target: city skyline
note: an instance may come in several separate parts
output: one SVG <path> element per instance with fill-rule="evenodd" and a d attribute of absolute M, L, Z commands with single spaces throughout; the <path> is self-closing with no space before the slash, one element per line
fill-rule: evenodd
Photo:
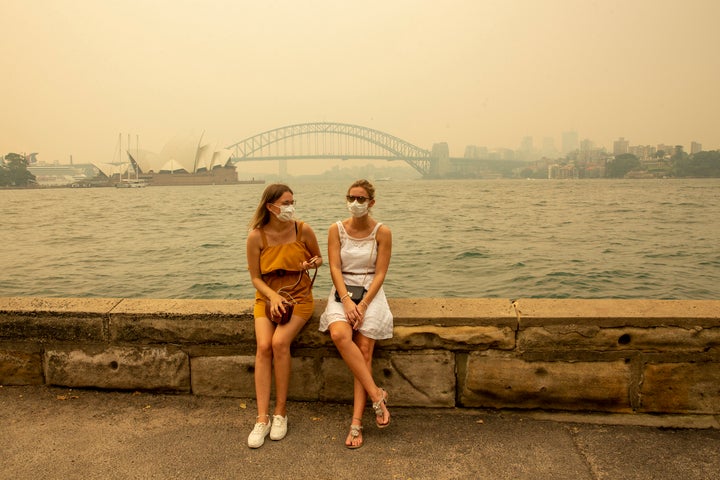
<path fill-rule="evenodd" d="M 109 162 L 115 153 L 118 133 L 138 138 L 142 149 L 157 151 L 175 136 L 198 131 L 220 148 L 268 130 L 292 124 L 320 121 L 350 123 L 386 132 L 428 150 L 436 143 L 447 142 L 452 157 L 462 157 L 468 145 L 517 150 L 528 136 L 539 150 L 552 138 L 555 150 L 562 151 L 562 132 L 578 131 L 578 142 L 588 139 L 610 151 L 621 136 L 634 145 L 682 144 L 689 153 L 692 141 L 709 150 L 720 148 L 720 134 L 713 116 L 720 108 L 715 86 L 720 82 L 720 66 L 714 51 L 720 40 L 714 21 L 720 16 L 720 4 L 712 0 L 664 1 L 520 0 L 370 1 L 359 4 L 321 0 L 300 4 L 286 0 L 248 3 L 226 0 L 97 2 L 90 0 L 6 0 L 0 7 L 0 66 L 4 96 L 0 119 L 0 153 L 34 153 L 45 163 Z"/>

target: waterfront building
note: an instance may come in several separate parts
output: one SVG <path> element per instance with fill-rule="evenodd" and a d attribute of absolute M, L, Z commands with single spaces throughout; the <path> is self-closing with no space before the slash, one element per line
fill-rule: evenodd
<path fill-rule="evenodd" d="M 618 155 L 629 153 L 629 142 L 624 137 L 620 137 L 618 140 L 614 141 L 613 146 L 613 155 L 617 156 Z"/>
<path fill-rule="evenodd" d="M 231 151 L 227 149 L 216 149 L 209 143 L 203 140 L 203 135 L 186 135 L 175 137 L 165 145 L 159 154 L 151 151 L 138 149 L 128 149 L 126 153 L 131 165 L 130 172 L 139 179 L 143 180 L 149 185 L 189 185 L 234 184 L 239 183 L 235 166 L 230 161 Z M 110 183 L 118 183 L 123 175 L 117 175 L 115 164 L 103 164 L 97 163 L 97 167 L 108 177 Z M 125 167 L 125 174 L 129 171 Z"/>
<path fill-rule="evenodd" d="M 658 144 L 656 148 L 656 149 L 658 153 L 662 151 L 665 157 L 670 157 L 674 154 L 675 150 L 675 147 L 671 145 L 665 144 Z"/>
<path fill-rule="evenodd" d="M 656 152 L 656 148 L 650 145 L 639 145 L 637 146 L 630 146 L 627 152 L 636 156 L 641 162 L 645 161 L 649 161 L 655 157 Z"/>

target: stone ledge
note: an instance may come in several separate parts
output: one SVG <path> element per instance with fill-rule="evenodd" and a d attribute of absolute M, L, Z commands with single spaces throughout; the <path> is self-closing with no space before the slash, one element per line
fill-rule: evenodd
<path fill-rule="evenodd" d="M 718 327 L 718 308 L 720 302 L 716 300 L 641 300 L 589 299 L 520 299 L 515 302 L 518 313 L 519 325 L 521 329 L 536 326 L 563 325 L 576 325 L 598 327 L 620 327 L 633 326 L 646 328 L 651 327 Z"/>
<path fill-rule="evenodd" d="M 394 405 L 437 407 L 476 407 L 663 414 L 720 414 L 720 301 L 584 300 L 533 299 L 423 299 L 389 299 L 395 319 L 394 338 L 377 343 L 373 365 L 376 381 L 390 391 Z M 49 384 L 62 386 L 133 390 L 154 390 L 211 395 L 254 397 L 254 339 L 253 300 L 93 299 L 22 298 L 0 298 L 0 384 L 19 385 Z M 316 300 L 315 313 L 293 344 L 293 374 L 290 387 L 291 400 L 351 401 L 353 379 L 327 334 L 316 330 L 326 299 Z"/>

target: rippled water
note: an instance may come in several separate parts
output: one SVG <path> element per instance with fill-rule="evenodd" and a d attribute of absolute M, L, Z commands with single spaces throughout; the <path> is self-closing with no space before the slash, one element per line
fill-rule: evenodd
<path fill-rule="evenodd" d="M 571 181 L 478 180 L 378 182 L 375 216 L 393 230 L 393 255 L 385 289 L 390 297 L 498 297 L 720 299 L 720 179 L 699 180 Z M 254 294 L 246 268 L 245 243 L 248 222 L 260 198 L 264 185 L 223 186 L 22 190 L 0 190 L 0 296 L 191 298 L 251 298 Z M 297 202 L 297 216 L 314 227 L 324 253 L 328 225 L 346 215 L 343 198 L 347 183 L 291 183 Z M 324 297 L 331 287 L 328 270 L 323 268 L 316 282 L 315 295 Z"/>

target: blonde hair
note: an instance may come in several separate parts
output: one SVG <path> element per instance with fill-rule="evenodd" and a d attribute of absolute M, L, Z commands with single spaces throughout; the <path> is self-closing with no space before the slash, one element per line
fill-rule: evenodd
<path fill-rule="evenodd" d="M 279 199 L 284 193 L 289 192 L 293 195 L 293 192 L 288 185 L 277 183 L 266 186 L 260 201 L 249 225 L 250 230 L 262 227 L 270 221 L 270 216 L 271 212 L 266 208 L 266 204 L 273 203 Z"/>
<path fill-rule="evenodd" d="M 349 188 L 347 194 L 352 188 L 359 187 L 365 189 L 367 193 L 370 200 L 373 200 L 375 195 L 375 189 L 373 185 L 369 181 L 364 179 L 360 179 L 355 181 Z"/>

